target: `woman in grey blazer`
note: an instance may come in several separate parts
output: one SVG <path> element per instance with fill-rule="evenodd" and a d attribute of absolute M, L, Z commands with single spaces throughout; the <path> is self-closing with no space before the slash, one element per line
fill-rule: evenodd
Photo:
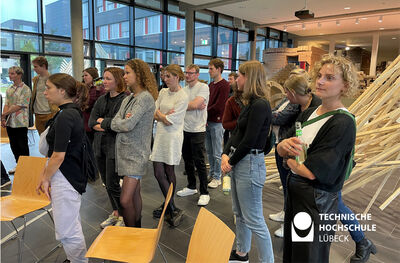
<path fill-rule="evenodd" d="M 146 171 L 146 166 L 149 159 L 153 119 L 153 115 L 155 110 L 155 101 L 158 95 L 156 82 L 148 64 L 139 59 L 133 59 L 128 61 L 125 67 L 125 72 L 124 79 L 132 94 L 128 96 L 124 99 L 118 112 L 111 123 L 111 129 L 117 132 L 115 145 L 116 153 L 115 157 L 116 161 L 116 169 L 119 175 L 124 177 L 123 182 L 120 200 L 125 225 L 129 227 L 141 227 L 141 219 L 142 201 L 140 193 L 140 180 Z"/>

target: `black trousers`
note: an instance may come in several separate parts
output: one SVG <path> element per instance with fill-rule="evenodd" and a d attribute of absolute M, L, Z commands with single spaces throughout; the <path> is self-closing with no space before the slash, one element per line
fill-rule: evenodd
<path fill-rule="evenodd" d="M 115 170 L 115 159 L 110 157 L 108 154 L 108 149 L 107 148 L 108 144 L 105 143 L 100 146 L 100 155 L 96 156 L 96 159 L 101 178 L 106 187 L 106 190 L 110 200 L 113 210 L 118 210 L 121 215 L 121 207 L 120 202 L 121 188 L 119 182 L 120 178 Z"/>
<path fill-rule="evenodd" d="M 9 177 L 1 160 L 0 159 L 1 167 L 1 179 L 5 179 L 9 178 Z"/>
<path fill-rule="evenodd" d="M 207 174 L 205 162 L 205 132 L 200 132 L 196 133 L 188 132 L 184 131 L 184 139 L 182 149 L 182 156 L 184 160 L 188 181 L 188 189 L 196 189 L 196 185 L 195 168 L 196 167 L 200 183 L 200 194 L 204 195 L 208 194 L 207 185 Z"/>
<path fill-rule="evenodd" d="M 7 126 L 6 128 L 8 135 L 10 143 L 10 146 L 15 158 L 16 162 L 18 162 L 20 156 L 29 156 L 28 136 L 27 131 L 28 133 L 28 128 L 26 127 L 13 128 Z"/>
<path fill-rule="evenodd" d="M 321 220 L 319 214 L 338 214 L 338 193 L 325 191 L 313 187 L 312 181 L 289 172 L 287 184 L 287 197 L 285 210 L 284 231 L 284 241 L 283 262 L 313 262 L 317 263 L 324 262 L 329 262 L 330 242 L 323 239 L 329 236 L 333 236 L 335 232 L 331 231 L 320 230 L 320 225 L 326 226 L 335 224 L 337 220 Z M 305 212 L 311 217 L 311 221 L 313 225 L 313 241 L 301 242 L 294 240 L 297 237 L 293 236 L 293 218 L 300 212 Z M 306 236 L 311 231 L 311 227 L 303 231 L 298 230 L 296 234 L 300 237 Z"/>

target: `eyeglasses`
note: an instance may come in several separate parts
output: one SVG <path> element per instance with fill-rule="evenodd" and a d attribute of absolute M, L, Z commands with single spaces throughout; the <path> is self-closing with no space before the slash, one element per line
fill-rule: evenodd
<path fill-rule="evenodd" d="M 184 73 L 190 75 L 196 74 L 198 72 L 189 72 L 185 71 Z"/>

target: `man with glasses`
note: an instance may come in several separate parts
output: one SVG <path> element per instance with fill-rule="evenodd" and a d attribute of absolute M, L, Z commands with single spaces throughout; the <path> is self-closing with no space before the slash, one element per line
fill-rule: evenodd
<path fill-rule="evenodd" d="M 199 81 L 199 66 L 192 64 L 187 67 L 185 73 L 186 85 L 184 89 L 189 98 L 189 102 L 184 121 L 184 138 L 182 150 L 182 156 L 184 160 L 188 181 L 188 186 L 177 192 L 177 196 L 189 196 L 197 193 L 195 171 L 195 167 L 196 167 L 200 183 L 200 197 L 198 201 L 198 206 L 204 206 L 209 203 L 210 197 L 207 188 L 207 174 L 205 162 L 205 136 L 207 117 L 207 106 L 209 98 L 209 89 L 207 85 Z"/>

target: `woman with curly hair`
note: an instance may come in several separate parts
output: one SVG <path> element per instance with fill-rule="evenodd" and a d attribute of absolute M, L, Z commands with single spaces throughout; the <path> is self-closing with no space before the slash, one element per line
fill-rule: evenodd
<path fill-rule="evenodd" d="M 352 94 L 358 86 L 357 74 L 353 64 L 344 57 L 323 56 L 321 61 L 314 66 L 312 74 L 312 82 L 315 86 L 317 96 L 321 98 L 322 104 L 317 107 L 311 107 L 301 113 L 297 119 L 302 125 L 302 133 L 301 140 L 295 136 L 284 140 L 278 144 L 277 149 L 280 156 L 288 158 L 287 164 L 290 170 L 287 180 L 287 196 L 284 225 L 284 245 L 283 262 L 329 262 L 330 238 L 335 232 L 330 229 L 337 221 L 328 216 L 338 214 L 338 200 L 347 171 L 352 167 L 351 156 L 355 142 L 356 130 L 354 118 L 347 110 L 341 102 L 341 98 Z M 293 157 L 300 155 L 305 145 L 306 149 L 306 158 L 304 162 L 297 162 Z M 328 218 L 320 218 L 320 214 L 327 214 Z M 310 242 L 295 242 L 306 239 Z M 326 232 L 319 227 L 327 227 Z"/>
<path fill-rule="evenodd" d="M 121 210 L 120 201 L 121 188 L 119 183 L 120 179 L 115 170 L 115 146 L 116 132 L 111 129 L 111 122 L 118 111 L 125 96 L 126 86 L 123 78 L 124 72 L 121 68 L 115 67 L 107 67 L 103 73 L 103 81 L 104 87 L 107 93 L 98 98 L 94 106 L 89 119 L 89 127 L 95 131 L 94 135 L 93 148 L 99 170 L 102 180 L 106 187 L 107 193 L 112 206 L 113 211 L 106 220 L 99 225 L 103 228 L 109 225 L 114 225 L 119 226 L 123 225 L 123 220 L 119 210 Z"/>
<path fill-rule="evenodd" d="M 140 181 L 142 177 L 146 172 L 146 166 L 149 159 L 153 121 L 153 117 L 155 109 L 155 101 L 158 95 L 156 82 L 148 64 L 139 59 L 133 59 L 126 62 L 124 79 L 126 84 L 132 93 L 123 100 L 119 110 L 111 122 L 111 129 L 117 133 L 115 144 L 115 163 L 118 176 L 124 176 L 120 201 L 122 213 L 125 225 L 131 227 L 141 227 L 141 219 L 142 201 L 140 193 Z"/>

